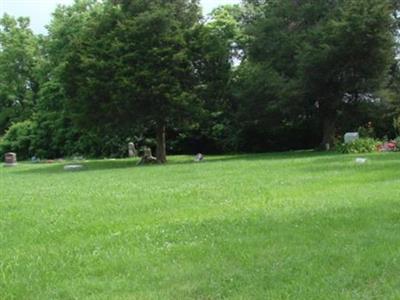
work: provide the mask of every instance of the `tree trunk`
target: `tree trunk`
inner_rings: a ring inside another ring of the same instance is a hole
[[[321,148],[327,151],[328,151],[333,148],[334,144],[336,129],[336,124],[335,117],[330,116],[326,116],[322,118],[323,134],[323,136],[321,144]]]
[[[157,134],[156,132],[157,138],[156,136],[157,144],[156,155],[157,161],[158,163],[163,164],[167,162],[166,155],[166,129],[164,124],[162,123],[158,124],[157,125]]]

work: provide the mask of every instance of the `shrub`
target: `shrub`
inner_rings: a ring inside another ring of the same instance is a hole
[[[374,138],[376,136],[374,128],[372,127],[372,123],[368,123],[367,126],[363,127],[359,127],[358,130],[359,134],[361,138]]]
[[[135,141],[137,144],[137,139],[115,134],[101,134],[97,132],[93,132],[80,130],[73,124],[71,120],[58,113],[41,113],[33,116],[33,120],[16,123],[10,127],[2,138],[0,138],[0,157],[9,152],[13,152],[17,153],[18,159],[28,159],[34,156],[42,159],[46,158],[50,159],[74,156],[97,157],[127,157],[127,145],[129,141]]]
[[[381,152],[391,152],[398,151],[398,147],[396,141],[392,140],[383,143],[378,146],[378,150]]]
[[[396,145],[397,149],[397,151],[400,151],[400,136],[398,136],[394,141]]]
[[[376,151],[378,146],[379,146],[379,142],[377,140],[370,138],[361,138],[350,143],[337,145],[338,146],[336,148],[338,152],[347,154],[356,153],[368,153]]]
[[[13,152],[17,153],[19,159],[26,159],[35,154],[32,152],[32,148],[33,136],[37,125],[35,122],[27,120],[28,121],[19,122],[12,125],[7,131],[0,141],[0,153],[3,155],[8,152]]]

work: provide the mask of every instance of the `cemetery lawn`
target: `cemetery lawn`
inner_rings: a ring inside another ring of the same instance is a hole
[[[0,299],[257,299],[400,299],[400,153],[365,155],[369,162],[358,166],[354,161],[357,156],[306,152],[291,153],[207,157],[205,162],[196,164],[191,157],[172,157],[166,166],[137,166],[134,160],[109,160],[84,162],[84,170],[77,172],[64,172],[62,163],[53,165],[21,163],[15,168],[0,168]]]

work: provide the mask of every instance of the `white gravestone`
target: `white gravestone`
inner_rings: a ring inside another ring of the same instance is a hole
[[[365,158],[357,158],[356,161],[357,164],[365,164],[367,161],[367,159]]]
[[[353,142],[359,139],[360,137],[358,132],[349,132],[344,135],[344,140],[345,144],[348,144]]]
[[[129,157],[136,157],[137,155],[137,153],[134,143],[129,143],[128,146]]]
[[[77,165],[68,165],[64,166],[64,170],[67,171],[78,171],[83,169],[83,165],[75,164]]]

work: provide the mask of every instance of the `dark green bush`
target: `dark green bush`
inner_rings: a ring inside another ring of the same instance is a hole
[[[349,154],[364,153],[369,153],[377,151],[377,148],[380,143],[376,140],[371,138],[362,138],[346,144],[340,144],[336,146],[336,150],[341,153]]]
[[[376,136],[374,129],[371,124],[368,125],[363,127],[359,127],[358,130],[359,134],[361,138],[375,138]]]
[[[0,138],[0,155],[2,156],[8,152],[15,152],[20,160],[29,159],[34,156],[43,159],[49,159],[78,156],[93,157],[126,157],[128,141],[135,141],[133,138],[121,137],[117,135],[104,135],[93,132],[78,130],[69,119],[54,113],[38,114],[31,120],[16,123],[10,127],[2,138]]]
[[[28,121],[19,122],[14,124],[9,128],[5,134],[0,140],[0,150],[1,156],[8,152],[13,152],[17,153],[19,159],[26,159],[34,155],[32,145],[34,137],[34,133],[36,130],[37,125],[34,121],[26,120]]]

